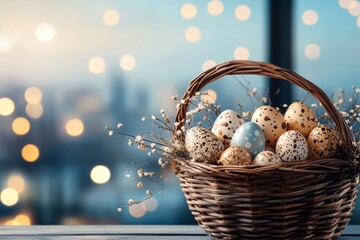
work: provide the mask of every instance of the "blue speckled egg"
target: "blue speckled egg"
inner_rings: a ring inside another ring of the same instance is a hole
[[[230,145],[233,146],[239,146],[243,147],[248,150],[248,151],[253,159],[258,153],[259,153],[265,150],[265,138],[263,130],[255,123],[251,122],[249,122],[242,125],[237,129],[232,138]]]

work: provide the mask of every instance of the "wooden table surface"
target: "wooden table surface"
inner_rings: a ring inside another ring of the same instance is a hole
[[[163,240],[167,239],[202,240],[209,240],[209,238],[200,227],[192,225],[90,225],[68,226],[61,225],[57,226],[0,226],[0,239],[9,240],[7,239],[45,240],[49,239],[62,240],[73,240],[77,239],[84,240],[103,240],[126,239],[131,239],[135,240],[142,239],[158,239]],[[348,226],[340,240],[356,240],[360,239],[360,226]]]

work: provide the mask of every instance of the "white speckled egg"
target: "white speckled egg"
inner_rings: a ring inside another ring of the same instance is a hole
[[[276,153],[269,151],[265,151],[261,152],[256,156],[254,160],[254,164],[264,166],[269,165],[278,164],[282,162],[280,158]]]
[[[259,153],[264,150],[265,146],[265,137],[263,132],[261,128],[255,123],[251,122],[247,122],[240,126],[236,131],[232,138],[230,145],[233,146],[240,146],[245,148],[250,154],[253,159],[258,153]]]
[[[265,134],[266,144],[267,145],[274,147],[276,146],[276,143],[281,134],[283,134],[287,130],[283,115],[275,108],[270,106],[262,106],[257,109],[254,113],[251,121],[259,125],[263,130]]]
[[[217,162],[221,165],[251,165],[253,162],[251,156],[248,151],[244,148],[239,146],[231,146],[225,150],[221,155],[220,160]]]
[[[307,138],[311,131],[315,128],[316,124],[316,116],[315,114],[307,105],[300,102],[293,102],[288,108],[285,114],[285,121],[287,125],[287,129],[290,130],[297,130]]]
[[[332,128],[329,126],[325,125],[321,125],[319,126],[314,128],[309,135],[308,139],[309,153],[309,158],[314,160],[317,159],[329,157],[335,154],[337,150],[339,142],[339,138],[336,131]]]
[[[215,122],[211,131],[222,141],[225,147],[229,147],[231,139],[238,127],[244,123],[244,121],[241,116],[241,115],[236,112],[232,110],[225,110],[218,116]]]
[[[282,134],[278,140],[276,147],[276,152],[279,157],[285,162],[300,160],[306,160],[308,156],[308,144],[306,138],[299,132],[295,130],[291,130]]]
[[[185,141],[185,145],[186,149],[191,157],[196,161],[212,163],[216,163],[224,149],[223,143],[212,133],[209,129],[201,127],[194,127],[186,131]]]

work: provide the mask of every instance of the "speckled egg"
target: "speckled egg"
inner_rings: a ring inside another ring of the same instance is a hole
[[[248,151],[244,148],[239,146],[231,146],[225,150],[221,155],[220,160],[217,162],[221,165],[250,165],[253,163],[252,160],[251,156]]]
[[[312,130],[316,127],[316,116],[315,114],[307,105],[300,102],[293,102],[288,108],[285,114],[285,121],[287,125],[288,130],[296,130],[298,131],[306,137],[308,137],[308,136]]]
[[[241,115],[234,111],[229,109],[222,112],[217,118],[215,122],[211,131],[222,141],[225,147],[229,147],[231,139],[238,127],[244,123],[244,121],[241,116]]]
[[[319,126],[314,128],[309,135],[308,139],[309,153],[309,158],[312,159],[318,159],[327,157],[331,156],[335,154],[337,150],[339,142],[339,138],[336,131],[332,128],[329,126],[325,125],[321,125]]]
[[[263,129],[265,136],[266,141],[266,145],[268,145],[274,147],[276,146],[276,143],[281,134],[283,134],[287,130],[283,115],[275,108],[270,106],[262,106],[257,109],[254,113],[251,121],[257,124]]]
[[[230,145],[233,146],[240,146],[245,148],[250,154],[253,159],[258,153],[259,153],[264,150],[265,146],[265,138],[264,133],[260,127],[255,123],[251,122],[247,122],[249,123],[245,123],[238,128],[234,134],[231,141]]]
[[[299,132],[295,130],[291,130],[282,134],[278,140],[276,147],[276,151],[277,155],[281,158],[282,161],[286,162],[300,160],[306,160],[308,156],[308,144],[306,138]]]
[[[223,143],[212,133],[209,129],[201,127],[194,127],[186,131],[185,141],[185,145],[186,149],[189,153],[190,157],[197,161],[204,162],[212,163],[216,163],[224,149]]]
[[[254,164],[264,166],[269,165],[278,164],[282,162],[280,158],[276,153],[269,151],[265,151],[261,152],[256,156],[254,160]]]

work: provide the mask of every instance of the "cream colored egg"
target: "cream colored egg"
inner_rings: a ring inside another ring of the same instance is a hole
[[[314,128],[311,132],[308,138],[309,152],[309,158],[314,160],[317,159],[329,157],[335,154],[338,148],[339,140],[337,133],[334,129],[329,126],[324,125],[320,125],[320,126]]]
[[[238,146],[232,146],[228,148],[221,154],[221,155],[220,159],[218,163],[221,165],[251,165],[253,162],[251,158],[250,154],[245,148]]]
[[[276,147],[276,151],[277,155],[281,158],[282,161],[286,162],[300,160],[306,160],[308,156],[308,144],[306,138],[299,132],[295,130],[290,130],[281,135],[277,143]]]
[[[277,141],[281,135],[282,134],[287,130],[283,115],[275,108],[270,106],[262,106],[257,109],[254,113],[251,121],[257,124],[261,127],[264,132],[266,141],[266,145],[273,147],[275,147]]]
[[[242,119],[241,115],[234,111],[229,109],[222,112],[217,118],[213,126],[212,131],[223,143],[225,147],[229,146],[233,135],[239,126],[243,124],[244,120]]]
[[[185,146],[190,156],[193,160],[201,162],[216,163],[224,149],[223,143],[212,133],[209,129],[201,127],[194,127],[186,131],[185,142]]]
[[[290,130],[296,130],[298,131],[306,137],[308,137],[308,136],[312,130],[316,127],[316,116],[315,114],[307,105],[300,102],[293,102],[288,108],[285,114],[285,121],[287,125],[287,129]]]
[[[278,164],[282,162],[280,158],[276,153],[269,151],[265,151],[261,152],[256,156],[254,160],[254,164],[264,166],[269,165]]]

